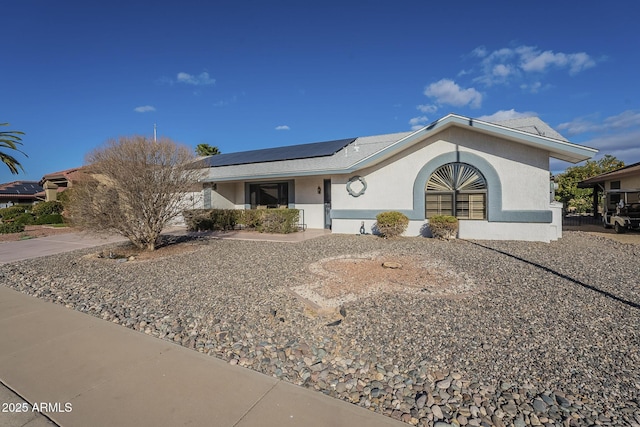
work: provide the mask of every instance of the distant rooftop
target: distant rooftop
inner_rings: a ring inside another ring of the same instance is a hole
[[[587,188],[592,187],[595,185],[604,183],[606,181],[623,178],[624,177],[636,175],[640,175],[640,162],[638,162],[627,166],[589,178],[578,183],[578,188]]]
[[[5,198],[32,199],[36,193],[42,191],[42,187],[35,181],[15,181],[10,183],[0,184],[0,198]]]

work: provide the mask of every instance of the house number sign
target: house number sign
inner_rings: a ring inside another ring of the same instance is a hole
[[[349,179],[346,186],[348,193],[353,197],[358,197],[364,194],[367,188],[367,183],[363,177],[357,175]]]

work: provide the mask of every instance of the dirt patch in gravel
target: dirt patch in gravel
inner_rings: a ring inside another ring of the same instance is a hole
[[[92,259],[104,262],[134,262],[149,261],[191,253],[201,248],[205,239],[199,237],[179,236],[163,236],[163,243],[153,251],[140,249],[129,243],[120,244],[114,247],[105,248],[98,252],[89,254],[84,256],[85,259]]]
[[[397,292],[439,296],[453,296],[471,291],[474,287],[473,281],[465,273],[457,272],[449,265],[442,260],[405,256],[392,256],[375,253],[373,254],[353,255],[325,258],[308,266],[308,271],[315,277],[310,283],[290,288],[298,297],[315,309],[323,310],[335,308],[347,303],[384,292]]]

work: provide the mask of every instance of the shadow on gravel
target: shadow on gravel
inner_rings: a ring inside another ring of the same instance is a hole
[[[640,304],[622,298],[616,295],[580,281],[543,265],[530,261],[520,257],[501,250],[489,247],[476,242],[466,240],[470,244],[490,250],[499,253],[541,269],[547,272],[572,282],[587,289],[594,291],[606,297],[617,301],[635,309],[640,309]]]

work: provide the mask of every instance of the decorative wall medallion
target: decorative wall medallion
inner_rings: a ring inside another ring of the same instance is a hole
[[[367,184],[364,178],[360,176],[354,176],[348,180],[346,187],[349,194],[354,197],[358,197],[364,194],[367,188]]]

